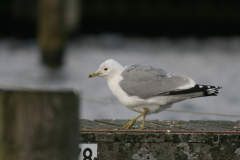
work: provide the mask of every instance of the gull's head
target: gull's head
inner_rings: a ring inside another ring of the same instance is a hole
[[[123,66],[116,61],[112,59],[109,59],[107,60],[100,65],[99,69],[95,72],[90,74],[88,77],[89,78],[97,76],[103,77],[107,79],[111,78],[109,77],[114,77],[117,72],[122,69]]]

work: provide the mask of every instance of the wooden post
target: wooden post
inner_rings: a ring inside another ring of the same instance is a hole
[[[47,65],[51,67],[56,67],[61,66],[63,62],[64,50],[65,40],[66,38],[64,25],[64,0],[39,0],[39,8],[38,35],[40,44],[40,48],[42,56],[42,62]]]
[[[0,159],[3,160],[71,160],[77,160],[78,154],[78,97],[74,92],[68,91],[21,91],[1,90],[0,88]]]

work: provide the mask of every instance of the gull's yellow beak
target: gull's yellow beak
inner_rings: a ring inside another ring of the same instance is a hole
[[[90,74],[89,74],[88,78],[95,77],[95,76],[99,76],[100,73],[92,73]]]

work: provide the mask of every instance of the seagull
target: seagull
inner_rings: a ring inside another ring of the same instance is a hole
[[[137,119],[143,116],[142,126],[141,126],[140,130],[144,129],[146,115],[148,115],[161,112],[171,107],[173,103],[193,98],[209,96],[217,96],[218,90],[222,88],[218,86],[204,85],[196,84],[191,78],[179,75],[172,74],[162,69],[153,67],[148,65],[143,65],[135,64],[129,65],[124,67],[116,61],[112,59],[108,59],[100,65],[99,69],[95,72],[90,74],[87,78],[98,76],[102,77],[106,79],[109,87],[113,94],[118,98],[121,103],[129,109],[136,112],[140,113],[140,115],[133,119],[126,125],[122,128],[129,129],[135,123]]]

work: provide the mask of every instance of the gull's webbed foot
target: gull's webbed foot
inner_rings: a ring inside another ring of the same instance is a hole
[[[137,121],[134,119],[132,120],[128,123],[128,124],[123,127],[123,128],[128,129]]]
[[[143,130],[144,129],[145,119],[146,115],[145,115],[148,111],[149,110],[145,108],[144,110],[146,111],[140,114],[140,115],[133,119],[126,125],[122,128],[129,129],[136,121],[136,120],[142,116],[143,116],[143,120],[142,125],[140,129],[136,129],[139,130]]]

